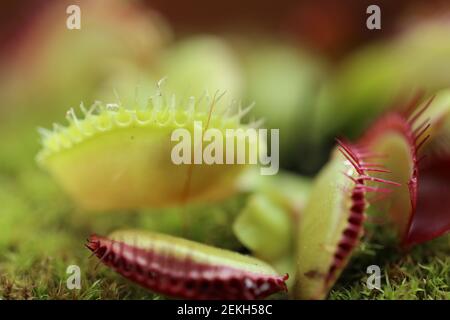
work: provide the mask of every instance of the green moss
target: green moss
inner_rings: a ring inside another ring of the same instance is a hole
[[[381,240],[367,237],[353,258],[349,266],[342,275],[339,281],[331,292],[328,298],[337,300],[348,299],[412,300],[421,299],[450,299],[450,236],[444,236],[428,243],[415,247],[409,253],[401,252],[396,248],[391,246],[383,246],[379,244]],[[378,265],[381,270],[381,290],[367,288],[366,282],[369,275],[365,271],[369,265]]]
[[[116,229],[126,227],[136,227],[179,235],[195,240],[237,250],[240,246],[232,233],[231,226],[233,219],[233,213],[237,213],[243,202],[241,197],[230,199],[217,208],[209,206],[195,206],[184,208],[174,208],[157,211],[153,210],[132,211],[125,214],[119,211],[94,214],[77,209],[73,203],[46,173],[42,172],[34,163],[33,155],[38,147],[35,141],[36,132],[23,130],[17,138],[24,144],[13,143],[7,139],[0,140],[0,203],[1,207],[0,222],[0,299],[159,299],[160,297],[124,279],[110,270],[98,264],[98,259],[89,259],[90,253],[84,246],[87,237],[92,233],[107,234]],[[78,265],[82,273],[80,290],[68,290],[66,286],[67,277],[66,268],[73,264]],[[36,148],[22,147],[35,144]],[[183,220],[186,215],[190,217],[188,221]]]
[[[89,258],[90,252],[83,246],[88,235],[93,232],[107,234],[116,229],[127,227],[136,227],[168,233],[215,245],[240,251],[241,247],[231,230],[232,222],[245,203],[246,196],[232,198],[218,206],[204,205],[158,210],[147,210],[128,212],[110,212],[94,215],[76,208],[72,202],[48,176],[36,167],[33,157],[37,148],[35,131],[23,130],[16,137],[21,143],[12,143],[10,139],[0,139],[0,298],[5,299],[162,299],[163,297],[153,294],[126,280],[112,271],[98,264],[98,259]],[[411,252],[404,254],[391,247],[380,246],[383,241],[372,236],[382,233],[369,229],[363,244],[330,294],[330,299],[450,299],[450,237],[443,237],[427,244],[416,247]],[[367,289],[365,282],[367,278],[366,267],[372,264],[380,265],[383,274],[381,291]],[[78,265],[82,273],[80,290],[68,290],[66,286],[66,268],[72,264]]]

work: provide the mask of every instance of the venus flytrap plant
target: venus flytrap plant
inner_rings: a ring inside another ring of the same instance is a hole
[[[233,228],[235,233],[241,242],[255,254],[266,261],[275,261],[291,252],[292,225],[289,215],[279,206],[268,198],[260,194],[255,194],[249,198],[246,205],[234,223]]]
[[[132,230],[116,231],[108,237],[92,235],[88,241],[87,247],[105,264],[129,279],[156,292],[175,297],[193,299],[262,299],[274,293],[286,290],[285,280],[288,276],[281,276],[269,265],[259,260],[230,251],[220,249],[183,239],[161,234]]]
[[[292,212],[293,218],[296,219],[303,209],[308,198],[312,182],[312,179],[286,171],[281,171],[276,175],[266,176],[262,175],[256,170],[247,170],[239,179],[239,190],[244,193],[261,194],[269,198],[274,202]]]
[[[118,231],[107,237],[92,235],[86,245],[102,262],[125,277],[157,293],[180,298],[203,299],[261,299],[291,287],[293,297],[303,299],[323,299],[348,263],[364,232],[363,223],[374,194],[380,194],[388,216],[404,245],[423,242],[449,230],[448,211],[423,216],[433,198],[429,189],[421,190],[419,186],[418,152],[429,138],[430,122],[435,126],[431,133],[436,145],[428,148],[444,157],[432,157],[432,169],[436,165],[448,166],[448,148],[444,148],[448,130],[448,107],[429,107],[431,101],[417,111],[413,102],[407,112],[392,112],[379,119],[356,144],[339,141],[329,161],[312,184],[298,177],[283,174],[279,177],[241,176],[247,165],[216,165],[195,163],[195,138],[192,147],[195,165],[175,165],[173,161],[173,131],[181,128],[194,135],[197,129],[213,128],[222,133],[221,140],[227,137],[227,129],[244,129],[250,126],[240,123],[247,110],[238,109],[237,113],[226,113],[232,109],[222,106],[216,97],[191,98],[185,103],[178,102],[175,97],[158,92],[145,107],[96,103],[88,110],[82,106],[83,119],[76,116],[74,110],[68,111],[68,126],[55,125],[53,131],[42,130],[42,148],[37,161],[50,172],[81,206],[93,210],[169,206],[194,201],[207,202],[224,198],[237,190],[250,193],[247,203],[233,225],[234,234],[257,258],[251,257],[172,236],[136,230]],[[424,176],[435,182],[435,171],[429,168]],[[442,188],[448,179],[447,170],[437,185]],[[292,282],[288,283],[286,273],[296,274]],[[421,203],[427,208],[422,213],[418,209]],[[250,139],[247,151],[255,141]]]
[[[449,128],[450,100],[447,92],[439,95],[435,104],[432,97],[417,109],[419,96],[412,100],[409,107],[404,110],[391,112],[382,117],[370,127],[360,141],[368,148],[374,152],[387,155],[379,161],[390,171],[389,176],[394,180],[400,182],[402,186],[383,199],[381,206],[386,210],[388,220],[395,230],[397,237],[402,245],[407,247],[430,240],[447,232],[450,228],[450,213],[445,204],[448,200],[449,190],[448,186],[450,157],[450,151],[448,147]],[[378,173],[377,177],[383,177],[387,173]]]
[[[295,274],[295,242],[296,226],[306,203],[309,193],[311,181],[307,178],[285,172],[281,172],[275,176],[262,176],[253,170],[249,170],[241,179],[240,190],[251,193],[245,206],[240,212],[233,224],[234,233],[244,246],[250,250],[252,254],[274,266],[276,270],[282,273]],[[287,282],[288,288],[292,286],[294,279],[290,278]]]
[[[250,249],[253,255],[262,260],[272,265],[278,272],[290,274],[294,274],[294,256],[292,255],[294,246],[294,231],[291,214],[285,207],[280,206],[265,195],[261,194],[255,194],[249,197],[245,206],[233,224],[233,229],[234,233],[239,240],[246,248]],[[292,278],[287,283],[289,289],[293,280]]]
[[[38,162],[50,171],[70,195],[83,207],[93,210],[167,206],[195,200],[205,202],[224,198],[233,192],[238,176],[243,170],[246,162],[241,164],[209,165],[196,162],[196,150],[203,147],[195,142],[195,133],[200,129],[212,128],[221,134],[222,140],[232,138],[236,144],[244,137],[244,150],[238,149],[233,158],[240,158],[240,151],[256,150],[260,154],[265,147],[256,139],[245,140],[246,135],[232,135],[229,129],[237,129],[242,131],[258,124],[242,125],[241,120],[249,110],[236,107],[237,112],[230,112],[230,107],[221,106],[216,95],[212,97],[207,95],[200,100],[191,97],[185,105],[178,104],[174,95],[168,96],[159,92],[149,100],[149,105],[144,107],[134,106],[127,108],[119,104],[104,104],[98,101],[88,110],[81,106],[84,118],[78,118],[72,109],[67,114],[68,126],[55,124],[52,132],[41,128],[43,148],[37,157]],[[139,232],[120,232],[118,240],[115,233],[111,238],[92,237],[88,245],[106,264],[125,276],[155,291],[176,297],[205,298],[263,298],[273,293],[286,289],[285,281],[287,277],[278,276],[273,269],[261,261],[232,252],[169,236]],[[176,166],[172,145],[174,134],[180,128],[194,135],[192,146],[195,169],[192,165]],[[151,273],[141,274],[138,267],[146,267]],[[135,273],[127,272],[130,265],[135,268]],[[119,241],[120,251],[115,250]]]
[[[448,202],[448,181],[450,177],[448,173],[450,154],[448,146],[450,105],[447,93],[441,93],[438,97],[438,103],[433,103],[433,97],[418,107],[419,95],[412,99],[405,109],[388,112],[377,120],[354,145],[338,141],[340,154],[336,150],[333,157],[315,180],[308,203],[301,216],[298,233],[298,247],[295,297],[313,299],[324,298],[347,263],[363,232],[363,221],[369,209],[369,203],[373,203],[384,211],[402,246],[407,247],[433,239],[450,230],[450,215],[444,204]],[[378,186],[381,182],[396,187],[386,189]],[[381,197],[369,196],[372,191],[381,192]],[[427,152],[428,157],[424,157],[422,150]]]
[[[411,240],[413,244],[429,240],[446,233],[450,231],[450,202],[449,204],[450,190],[449,184],[450,176],[450,91],[446,90],[437,94],[434,101],[418,120],[419,123],[430,119],[430,129],[427,133],[431,136],[423,148],[423,152],[425,156],[420,164],[420,182],[418,190],[418,197],[417,210],[411,228]]]
[[[294,296],[301,299],[323,299],[347,264],[363,233],[363,224],[368,205],[367,194],[371,192],[390,192],[388,188],[367,185],[367,181],[390,185],[397,185],[396,183],[386,180],[373,177],[368,174],[372,171],[377,171],[382,169],[374,169],[369,162],[374,155],[358,145],[352,145],[338,141],[339,146],[333,153],[329,162],[322,170],[314,181],[309,199],[300,217],[297,239],[297,269]]]
[[[249,170],[242,178],[240,184],[240,190],[252,193],[251,194],[245,206],[235,221],[233,227],[234,232],[240,241],[255,254],[260,258],[273,263],[275,260],[292,252],[293,243],[293,236],[295,229],[293,226],[299,218],[303,210],[308,197],[311,183],[310,179],[285,172],[281,172],[275,176],[260,176],[257,171]]]
[[[227,129],[248,128],[252,125],[242,125],[241,120],[245,112],[240,110],[234,113],[226,113],[229,107],[223,105],[219,99],[206,95],[202,98],[191,97],[182,103],[173,95],[166,95],[159,92],[150,98],[147,106],[123,106],[119,103],[113,104],[94,103],[91,108],[80,107],[84,117],[78,117],[73,109],[67,113],[68,125],[64,126],[55,123],[53,130],[41,129],[42,148],[37,157],[38,163],[48,171],[76,201],[82,207],[93,210],[168,206],[189,201],[202,201],[207,202],[225,198],[234,192],[236,177],[245,169],[245,164],[240,164],[213,166],[205,164],[196,164],[193,175],[191,165],[177,165],[173,163],[172,154],[173,143],[171,135],[175,129],[184,128],[193,134],[199,123],[222,132],[224,136]],[[250,141],[248,147],[254,142]]]

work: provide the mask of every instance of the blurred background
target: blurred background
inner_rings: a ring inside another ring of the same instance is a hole
[[[433,90],[446,86],[450,81],[449,5],[447,1],[305,1],[280,0],[275,4],[271,1],[148,1],[52,1],[37,0],[33,1],[6,1],[1,3],[0,54],[0,111],[3,136],[16,136],[24,121],[32,128],[38,125],[48,126],[69,108],[78,106],[82,102],[88,105],[97,100],[116,100],[118,95],[122,102],[130,103],[148,96],[159,79],[167,76],[170,90],[181,96],[201,94],[205,91],[226,90],[228,99],[242,100],[245,104],[256,103],[252,116],[265,119],[268,126],[281,129],[282,164],[285,168],[310,175],[315,173],[325,160],[336,135],[355,135],[393,100],[417,90]],[[366,27],[367,7],[375,3],[381,8],[381,30],[370,30]],[[81,8],[81,30],[68,30],[66,7],[75,3]]]
[[[256,103],[249,117],[264,118],[267,127],[280,129],[281,150],[280,159],[282,168],[312,177],[326,161],[336,136],[355,137],[379,114],[399,100],[419,90],[430,92],[450,86],[450,2],[445,0],[352,1],[254,0],[240,1],[236,0],[220,1],[195,0],[187,1],[155,0],[130,1],[110,0],[60,1],[33,0],[29,1],[0,1],[0,288],[6,288],[11,278],[2,278],[1,274],[20,274],[38,260],[30,259],[30,253],[37,248],[50,252],[78,246],[79,236],[84,237],[92,220],[64,214],[76,210],[49,178],[37,168],[34,158],[39,149],[37,126],[51,128],[53,121],[63,121],[66,110],[81,104],[90,105],[96,100],[115,102],[118,96],[123,104],[133,104],[146,98],[154,91],[158,80],[167,76],[167,90],[181,96],[200,95],[205,91],[227,90],[226,99],[242,100],[244,104]],[[80,5],[81,12],[81,30],[68,30],[66,7],[72,4]],[[381,30],[367,30],[367,6],[377,4],[381,10]],[[214,230],[199,231],[198,238],[211,236]],[[112,225],[121,225],[123,221],[119,217]],[[62,261],[73,259],[62,254]]]

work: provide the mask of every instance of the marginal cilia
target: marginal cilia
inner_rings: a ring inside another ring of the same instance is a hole
[[[289,276],[280,276],[268,265],[256,259],[236,253],[165,235],[154,233],[128,230],[117,232],[107,238],[93,235],[89,238],[87,246],[102,262],[127,278],[153,291],[170,296],[192,299],[262,299],[276,292],[287,291],[285,281]]]

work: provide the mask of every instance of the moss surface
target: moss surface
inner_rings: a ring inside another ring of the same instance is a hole
[[[244,203],[244,197],[233,198],[217,207],[199,206],[177,209],[116,212],[94,214],[78,210],[47,174],[39,170],[33,158],[38,149],[35,130],[21,130],[21,136],[10,137],[7,132],[0,132],[4,138],[0,143],[0,298],[5,299],[159,299],[163,298],[133,284],[99,264],[95,258],[89,258],[90,253],[84,246],[86,238],[91,233],[107,234],[115,229],[136,227],[169,233],[227,248],[242,250],[231,232],[232,221]],[[370,235],[378,232],[369,232],[364,243],[330,294],[330,299],[450,299],[450,237],[443,237],[405,253],[400,252],[392,247],[381,247],[382,240]],[[369,290],[366,286],[366,267],[373,264],[379,265],[382,271],[381,290]],[[82,271],[81,290],[68,290],[66,286],[66,268],[73,264],[78,265]]]

